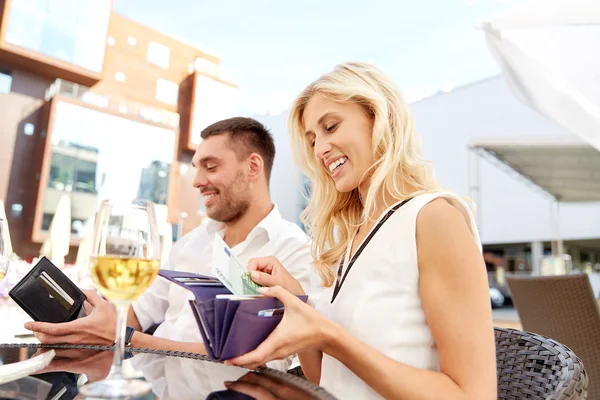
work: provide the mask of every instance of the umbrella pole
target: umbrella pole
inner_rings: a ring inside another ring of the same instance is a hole
[[[552,255],[555,257],[562,258],[564,254],[564,250],[563,241],[561,237],[560,226],[560,204],[556,199],[551,202],[551,209],[552,235],[554,239],[551,243]]]
[[[470,199],[475,203],[475,218],[480,235],[482,231],[482,207],[481,184],[481,156],[477,148],[469,147],[467,161],[468,165],[467,170],[469,187],[468,191]]]
[[[555,198],[551,203],[551,218],[553,234],[552,235],[554,239],[551,243],[552,250],[552,254],[554,261],[555,274],[564,274],[570,272],[567,264],[567,260],[564,254],[564,247],[560,229],[560,202]]]
[[[557,242],[557,248],[558,256],[562,259],[564,255],[564,247],[563,240],[561,235],[560,212],[560,202],[556,200],[555,204],[556,214],[556,222],[557,236],[556,234]]]

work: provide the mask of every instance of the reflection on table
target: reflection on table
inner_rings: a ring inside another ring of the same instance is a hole
[[[237,400],[256,399],[262,400],[287,399],[295,400],[324,399],[334,399],[326,391],[299,377],[265,368],[253,372],[247,370],[210,361],[198,355],[180,356],[169,356],[160,354],[136,353],[133,357],[126,361],[139,377],[152,383],[152,392],[141,398],[146,399],[233,399]],[[47,367],[23,378],[0,385],[0,398],[27,399],[81,399],[77,388],[87,382],[101,380],[108,374],[113,357],[112,350],[104,351],[80,349],[53,349],[55,356]],[[17,363],[24,352],[27,358],[32,358],[50,350],[49,349],[27,348],[25,344],[15,345],[0,344],[0,355],[3,363]]]

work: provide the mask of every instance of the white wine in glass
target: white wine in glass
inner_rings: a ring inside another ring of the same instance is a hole
[[[12,251],[10,239],[8,229],[8,225],[6,220],[0,217],[0,282],[4,279],[7,273],[10,261],[12,255]]]
[[[110,301],[114,303],[119,302],[131,302],[139,297],[150,285],[153,281],[157,273],[160,266],[160,261],[155,259],[149,259],[131,258],[127,256],[91,256],[91,270],[92,278],[96,286],[103,295]]]
[[[149,383],[142,380],[129,378],[124,375],[122,368],[127,315],[131,303],[141,295],[154,281],[160,266],[160,244],[154,206],[152,202],[144,200],[137,200],[124,207],[119,207],[104,199],[101,204],[95,221],[92,253],[90,257],[90,271],[92,280],[98,291],[116,307],[117,313],[116,339],[113,363],[108,376],[102,381],[84,385],[79,390],[84,396],[96,398],[124,398],[141,396],[150,391],[151,387]]]

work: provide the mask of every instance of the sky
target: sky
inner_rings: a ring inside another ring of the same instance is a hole
[[[520,4],[522,0],[280,0],[115,0],[116,12],[220,57],[222,77],[239,85],[241,90],[241,113],[245,115],[276,114],[285,110],[297,94],[310,82],[340,63],[348,61],[366,61],[379,66],[395,80],[409,101],[415,101],[441,91],[446,91],[499,74],[500,70],[487,50],[483,32],[475,28],[478,22]]]

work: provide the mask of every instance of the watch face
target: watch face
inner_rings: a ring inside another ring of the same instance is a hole
[[[125,344],[126,346],[130,345],[131,339],[135,331],[133,327],[127,326],[126,329],[125,340]]]

